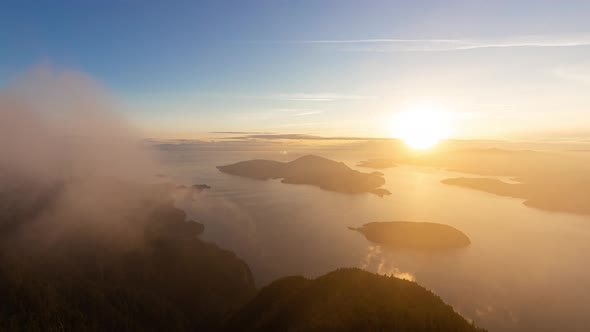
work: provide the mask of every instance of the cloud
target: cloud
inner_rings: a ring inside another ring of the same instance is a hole
[[[312,109],[301,108],[297,109],[273,109],[273,111],[282,112],[282,113],[286,113],[290,116],[294,116],[295,117],[312,115],[319,114],[326,112],[327,112],[327,110],[321,109]]]
[[[355,94],[331,93],[274,93],[276,94],[256,95],[248,95],[214,94],[208,94],[205,96],[216,98],[228,98],[247,99],[262,100],[308,102],[328,102],[346,100],[348,101],[372,99],[374,96],[361,95]]]
[[[214,131],[209,133],[216,134],[233,134],[240,135],[259,134],[273,134],[273,132],[260,132],[252,131],[254,132],[244,131]]]
[[[590,46],[590,36],[523,36],[521,37],[513,37],[501,39],[389,39],[365,39],[313,40],[270,42],[269,43],[292,45],[302,44],[313,45],[328,45],[335,46],[337,51],[360,52],[434,52],[455,51],[494,48],[545,48]]]
[[[309,111],[297,113],[292,114],[292,116],[306,116],[311,115],[320,114],[324,112],[323,110],[314,110],[316,111],[310,110],[312,111]]]
[[[151,211],[144,207],[144,199],[153,193],[140,184],[155,182],[154,176],[160,169],[157,158],[141,139],[141,135],[118,114],[119,104],[93,79],[80,72],[56,69],[48,65],[35,68],[16,79],[0,90],[0,196],[4,203],[13,204],[8,210],[9,219],[0,217],[0,227],[5,230],[6,225],[22,225],[22,248],[45,251],[49,251],[62,237],[82,229],[86,232],[97,231],[101,234],[112,234],[112,244],[118,243],[141,244],[144,230],[135,227],[136,223],[125,222],[129,216]],[[12,220],[13,207],[15,212],[23,217]],[[83,222],[83,228],[78,227]]]
[[[330,137],[314,135],[304,134],[252,134],[254,135],[249,135],[228,137],[224,137],[224,139],[253,140],[251,139],[274,140],[306,140],[329,141],[351,141],[372,140],[393,140],[389,138],[371,137],[363,137],[341,136]]]
[[[1,177],[8,179],[12,177],[41,178],[50,182],[60,181],[65,178],[72,179],[89,176],[135,177],[141,173],[149,177],[155,166],[149,152],[142,148],[139,143],[140,135],[117,114],[117,102],[91,78],[79,72],[58,70],[45,66],[35,68],[13,82],[0,92],[0,163]]]
[[[384,257],[383,252],[380,246],[374,246],[372,245],[367,247],[367,254],[362,260],[360,264],[360,268],[367,270],[371,270],[379,274],[386,275],[390,275],[400,279],[403,279],[411,281],[416,281],[416,278],[414,274],[407,272],[403,272],[398,268],[394,266]]]
[[[359,100],[370,99],[374,97],[369,96],[350,94],[328,93],[282,93],[280,94],[274,94],[262,96],[252,96],[246,97],[252,99],[262,99],[284,101],[302,101],[321,102],[325,102],[343,100]]]

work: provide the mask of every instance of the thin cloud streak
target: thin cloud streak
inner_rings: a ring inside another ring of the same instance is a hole
[[[267,132],[249,131],[212,131],[211,134],[228,134],[247,135],[261,135],[274,134],[274,132]]]
[[[383,39],[363,39],[341,40],[301,40],[279,41],[258,41],[242,42],[239,44],[338,44],[361,43],[394,43],[417,42],[455,42],[459,43],[465,41],[454,39],[391,39],[385,38]]]
[[[304,140],[331,141],[391,141],[398,140],[394,138],[374,137],[364,137],[342,136],[331,137],[305,134],[270,134],[266,135],[251,135],[237,136],[225,137],[221,139],[238,140]]]
[[[221,94],[206,94],[202,96],[213,98],[230,98],[245,99],[260,100],[283,101],[326,102],[346,100],[347,101],[364,100],[376,98],[373,96],[352,94],[332,93],[275,93],[277,94],[259,95],[243,95]]]
[[[325,112],[321,110],[317,110],[315,111],[311,111],[303,112],[299,113],[291,114],[291,116],[295,116],[297,117],[302,116],[306,116],[320,114]]]
[[[539,48],[566,47],[577,47],[590,46],[590,37],[548,37],[534,36],[532,37],[522,37],[499,40],[454,39],[371,39],[313,40],[270,42],[266,42],[272,44],[331,45],[347,45],[346,47],[337,49],[338,51],[357,52],[436,52],[499,48],[524,48],[528,47]]]
[[[319,109],[297,108],[279,108],[277,109],[273,109],[270,111],[274,111],[278,112],[283,113],[290,116],[300,116],[316,114],[320,114],[329,111],[325,109]]]
[[[289,94],[274,94],[266,96],[249,96],[246,98],[255,99],[261,99],[283,101],[309,101],[324,102],[328,101],[349,100],[359,100],[370,99],[374,97],[369,96],[349,94],[327,93],[291,93]]]

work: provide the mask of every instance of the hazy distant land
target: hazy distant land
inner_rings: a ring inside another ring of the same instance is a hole
[[[497,195],[524,199],[524,205],[543,210],[555,212],[563,212],[579,214],[590,214],[590,205],[588,202],[588,191],[586,188],[566,183],[553,184],[553,185],[541,183],[519,183],[515,184],[507,183],[497,179],[487,178],[471,178],[461,177],[441,180],[442,183],[486,192]]]
[[[368,159],[370,160],[361,161],[357,163],[357,166],[361,167],[377,169],[383,169],[395,167],[398,165],[391,159]]]
[[[211,188],[208,184],[195,184],[190,186],[182,185],[177,185],[172,192],[177,197],[181,197],[186,200],[196,200],[200,193]]]
[[[268,160],[253,160],[240,162],[229,165],[216,167],[222,172],[235,175],[258,179],[276,179],[281,178],[283,183],[294,184],[307,184],[316,186],[326,190],[347,193],[360,193],[367,192],[376,194],[380,196],[391,194],[386,189],[380,188],[386,182],[382,174],[377,172],[369,173],[364,173],[351,169],[343,163],[312,155],[307,155],[287,163]]]
[[[497,179],[491,178],[476,178],[460,177],[458,178],[450,178],[442,180],[441,183],[463,187],[471,189],[479,190],[498,195],[526,199],[527,197],[527,186],[522,184],[515,184],[507,183]]]
[[[589,156],[583,153],[567,151],[552,151],[512,150],[493,148],[472,148],[426,153],[409,157],[391,158],[399,163],[420,166],[437,167],[456,172],[474,174],[482,176],[489,176],[489,178],[473,177],[463,177],[444,179],[442,183],[486,192],[502,196],[523,199],[526,206],[548,211],[590,215],[590,205],[587,198],[590,197],[590,172],[587,166],[590,162]],[[517,183],[509,183],[493,177],[499,176],[507,178]]]
[[[397,221],[389,222],[373,222],[365,224],[358,228],[348,227],[352,230],[360,232],[370,241],[392,248],[423,250],[435,250],[461,248],[470,245],[471,241],[465,234],[457,229],[447,225],[435,223],[423,222]]]

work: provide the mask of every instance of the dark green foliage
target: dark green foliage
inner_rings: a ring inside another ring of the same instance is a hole
[[[159,195],[146,195],[133,197],[134,208],[115,209],[101,215],[101,220],[77,220],[71,211],[59,213],[60,218],[24,218],[31,215],[4,205],[4,216],[19,216],[20,227],[12,227],[14,233],[0,242],[0,331],[210,331],[216,329],[229,312],[246,303],[256,292],[253,279],[247,265],[230,252],[204,242],[196,236],[204,230],[202,225],[185,219],[185,214]],[[121,198],[129,194],[127,188],[120,188]],[[155,189],[144,186],[145,191]],[[27,208],[38,205],[26,204]]]
[[[413,282],[391,277],[377,275],[358,269],[340,269],[313,280],[308,280],[301,277],[290,277],[281,279],[262,289],[256,298],[229,319],[225,327],[226,331],[372,331],[422,332],[431,331],[475,332],[482,330],[475,327],[454,311],[437,296]]]

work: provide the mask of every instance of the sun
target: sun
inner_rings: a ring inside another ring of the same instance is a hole
[[[392,126],[392,134],[396,137],[401,138],[406,144],[412,148],[421,150],[430,148],[436,145],[439,141],[448,137],[451,130],[451,120],[449,115],[442,109],[433,105],[421,104],[409,107],[394,116]]]

